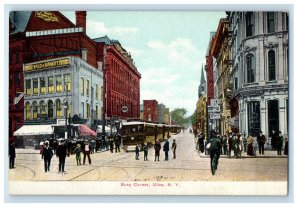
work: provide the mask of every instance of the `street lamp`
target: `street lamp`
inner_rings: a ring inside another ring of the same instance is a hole
[[[67,112],[68,106],[67,105],[68,103],[66,99],[64,104],[65,116],[65,139],[69,138],[68,137],[67,126]]]

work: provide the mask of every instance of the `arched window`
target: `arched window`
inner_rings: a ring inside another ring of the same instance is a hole
[[[37,102],[33,102],[32,106],[33,112],[33,119],[37,119],[38,117],[37,118],[38,114],[38,106]]]
[[[30,120],[31,118],[31,111],[30,104],[28,101],[25,105],[26,115],[26,120]]]
[[[40,101],[40,114],[43,115],[47,114],[46,107],[46,105],[44,101]]]
[[[48,102],[48,116],[49,118],[53,118],[53,102],[54,101],[50,100]]]
[[[246,57],[246,63],[247,75],[246,73],[247,77],[247,83],[251,83],[255,82],[255,64],[254,55],[252,54],[248,54]]]
[[[56,116],[57,118],[61,118],[62,116],[62,106],[61,101],[59,98],[56,102]]]
[[[274,50],[270,50],[268,53],[268,63],[269,81],[275,80],[276,78],[275,63],[275,52]]]
[[[253,36],[254,34],[254,13],[252,12],[248,12],[245,14],[246,20],[246,37]]]

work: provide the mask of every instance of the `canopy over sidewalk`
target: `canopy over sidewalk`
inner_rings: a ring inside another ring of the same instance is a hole
[[[79,135],[82,136],[92,136],[96,137],[97,135],[98,134],[87,126],[88,125],[83,124],[78,126],[79,128]]]
[[[13,135],[16,136],[27,136],[44,135],[48,135],[53,134],[53,129],[51,125],[23,125],[23,126],[16,131],[15,131]]]

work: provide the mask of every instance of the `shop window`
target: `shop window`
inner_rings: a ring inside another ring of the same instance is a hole
[[[248,134],[255,136],[259,133],[260,129],[260,102],[258,101],[253,101],[248,103]]]
[[[279,130],[279,115],[278,100],[269,100],[268,103],[268,133],[271,134],[273,128],[277,133]]]
[[[33,94],[36,95],[38,94],[38,79],[33,79]]]
[[[46,115],[47,113],[46,109],[46,105],[44,101],[41,101],[40,104],[40,114],[42,115]]]
[[[28,101],[25,105],[26,120],[30,120],[31,118],[31,107],[29,102]]]
[[[38,106],[36,102],[33,102],[32,106],[33,112],[33,119],[37,119],[38,117]]]
[[[57,118],[61,118],[62,116],[62,104],[60,99],[59,98],[56,102],[56,116]]]
[[[48,116],[49,118],[53,118],[54,117],[53,108],[53,102],[54,101],[50,100],[48,102]]]

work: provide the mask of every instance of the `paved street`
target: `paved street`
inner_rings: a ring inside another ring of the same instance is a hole
[[[223,156],[220,158],[218,169],[215,176],[212,176],[210,170],[209,157],[199,153],[195,148],[195,143],[193,135],[186,132],[175,135],[170,140],[171,145],[172,139],[176,139],[177,145],[177,159],[172,159],[171,151],[169,154],[170,160],[164,162],[164,153],[161,149],[161,158],[159,162],[154,162],[154,149],[150,148],[148,157],[149,161],[143,161],[143,151],[140,155],[140,160],[135,160],[135,151],[115,153],[112,154],[108,151],[91,154],[92,164],[77,166],[75,156],[72,155],[66,159],[65,174],[58,174],[58,158],[52,157],[50,172],[45,173],[42,159],[37,150],[23,149],[17,149],[16,168],[9,171],[9,177],[10,181],[47,181],[51,180],[56,181],[132,181],[287,181],[288,163],[287,157],[282,157],[270,156],[270,152],[266,152],[266,158],[249,158],[244,155],[242,159],[228,158]]]

